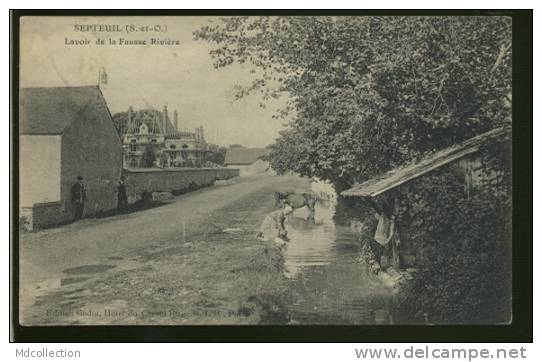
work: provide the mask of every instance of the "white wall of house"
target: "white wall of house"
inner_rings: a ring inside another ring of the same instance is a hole
[[[19,139],[20,140],[19,185],[20,207],[31,206],[35,203],[60,201],[61,192],[60,184],[61,170],[61,135],[21,135]]]

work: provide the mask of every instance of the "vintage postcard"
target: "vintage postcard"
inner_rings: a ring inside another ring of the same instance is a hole
[[[21,16],[19,27],[18,145],[19,149],[18,210],[18,313],[21,326],[352,325],[505,325],[512,322],[512,22],[509,16]]]

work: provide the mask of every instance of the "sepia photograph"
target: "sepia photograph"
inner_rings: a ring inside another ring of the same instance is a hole
[[[17,285],[18,323],[24,327],[59,326],[393,326],[508,325],[514,321],[512,289],[512,17],[499,14],[463,16],[370,15],[86,16],[22,16],[19,21],[18,107],[15,120],[18,140]]]

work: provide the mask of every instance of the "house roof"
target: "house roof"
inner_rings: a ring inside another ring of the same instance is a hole
[[[136,111],[132,113],[131,127],[127,131],[127,133],[138,133],[139,129],[144,121],[147,125],[150,133],[156,134],[160,133],[168,135],[177,133],[176,132],[174,125],[173,125],[169,116],[166,116],[165,129],[164,131],[163,126],[163,119],[164,115],[161,111],[154,109],[144,109]]]
[[[462,142],[431,154],[422,159],[407,165],[393,169],[385,173],[380,176],[366,181],[342,192],[341,195],[345,196],[374,197],[428,173],[438,168],[478,151],[481,145],[490,140],[505,134],[512,130],[507,127],[494,129]]]
[[[269,150],[265,148],[253,148],[237,147],[226,149],[226,152],[224,164],[227,165],[249,165],[255,162],[263,156],[268,154]]]
[[[85,111],[86,107],[99,101],[105,101],[99,87],[95,86],[82,86],[78,87],[48,87],[22,88],[20,91],[20,134],[62,134],[67,127],[80,116]]]

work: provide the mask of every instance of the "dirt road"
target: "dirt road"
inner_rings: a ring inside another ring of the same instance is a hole
[[[280,253],[270,243],[257,243],[254,234],[264,216],[273,209],[273,190],[295,189],[300,190],[309,188],[308,181],[293,177],[253,177],[179,196],[173,203],[148,210],[101,219],[89,219],[59,228],[20,235],[20,266],[21,320],[23,324],[87,324],[196,323],[258,323],[265,319],[281,318],[279,307],[273,304],[274,297],[282,292],[280,281]]]

